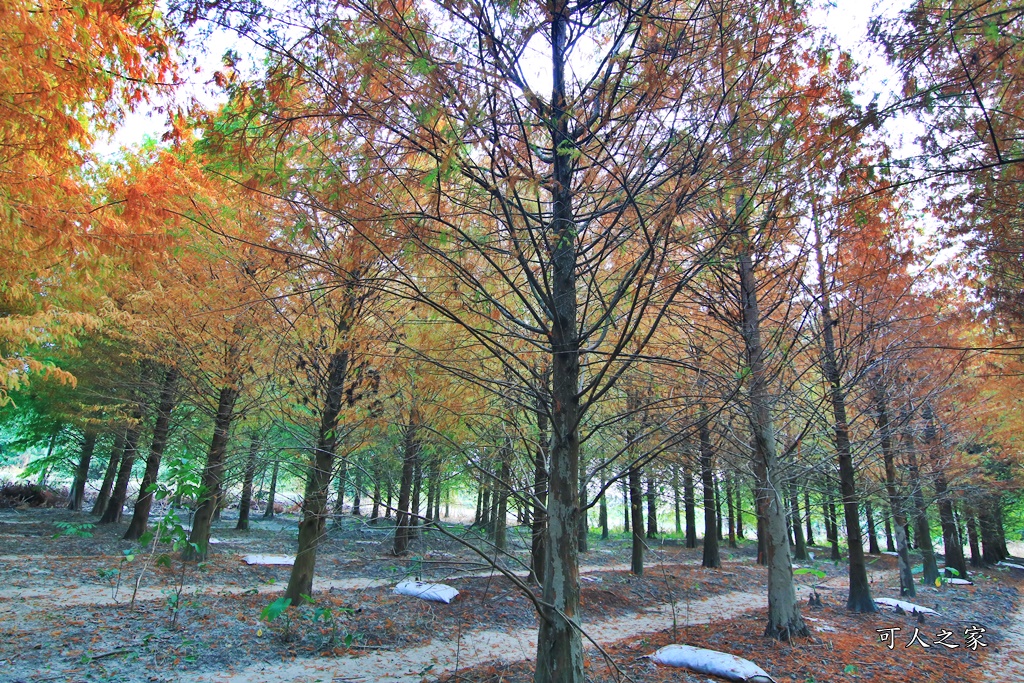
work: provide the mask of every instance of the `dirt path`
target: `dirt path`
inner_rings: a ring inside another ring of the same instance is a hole
[[[1015,610],[1012,621],[1003,629],[1002,638],[998,645],[998,649],[991,652],[985,660],[984,673],[984,682],[989,683],[1007,683],[1013,681],[1024,681],[1024,603]]]
[[[131,601],[134,588],[129,581],[118,589],[115,600],[111,587],[99,585],[90,585],[54,590],[27,588],[0,589],[0,600],[17,601],[52,602],[70,606],[127,604]],[[252,586],[195,584],[185,584],[182,589],[182,595],[259,593],[264,594],[282,592],[286,587],[280,584]],[[314,582],[315,591],[332,590],[360,590],[390,584],[394,581],[357,577],[333,580],[319,579]],[[136,601],[163,600],[175,588],[168,586],[161,588],[142,585],[135,597]]]
[[[134,588],[130,581],[125,581],[118,590],[115,598],[111,587],[99,584],[63,588],[58,591],[41,588],[10,588],[0,589],[0,600],[13,601],[54,602],[69,606],[126,604],[131,601]],[[182,590],[183,595],[219,594],[224,595],[249,593],[268,594],[283,592],[286,586],[282,583],[253,585],[248,587],[231,584],[190,584],[185,585]],[[359,590],[395,584],[395,579],[377,579],[361,577],[351,577],[338,579],[314,579],[314,591],[341,590]],[[135,596],[136,601],[164,600],[173,587],[168,585],[157,587],[151,585],[153,581],[145,580]],[[582,575],[606,571],[624,571],[631,567],[627,564],[583,566],[579,569]],[[451,580],[500,576],[497,571],[458,574],[443,580]],[[0,560],[11,561],[31,561],[31,556],[0,556]],[[665,564],[665,567],[694,565],[692,562]]]
[[[318,682],[385,683],[418,683],[427,675],[435,679],[444,672],[496,660],[515,661],[530,659],[536,655],[536,627],[505,632],[486,630],[469,631],[452,638],[439,638],[414,648],[374,651],[362,656],[302,659],[287,663],[260,663],[229,674],[193,674],[191,680],[204,683],[310,683]],[[642,613],[584,624],[586,635],[602,645],[635,635],[673,627],[673,613],[679,628],[732,617],[767,606],[765,595],[736,591],[688,604],[664,605]]]

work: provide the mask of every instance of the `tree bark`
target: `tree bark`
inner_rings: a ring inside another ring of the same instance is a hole
[[[794,559],[803,561],[808,559],[807,551],[801,521],[796,484],[790,486],[791,525],[794,538],[795,546]]]
[[[420,452],[420,445],[418,432],[419,426],[419,411],[414,405],[410,411],[409,422],[405,429],[404,440],[404,450],[402,474],[399,491],[398,508],[396,512],[396,527],[393,550],[395,555],[401,555],[406,553],[412,536],[412,531],[410,515],[410,506],[412,494],[414,473]]]
[[[779,466],[768,382],[768,370],[765,364],[765,353],[761,341],[757,283],[750,250],[750,237],[744,226],[738,236],[738,259],[742,320],[741,328],[748,370],[748,415],[754,442],[754,466],[757,506],[764,521],[766,560],[768,568],[768,620],[765,630],[765,636],[787,641],[795,636],[807,636],[809,632],[801,617],[796,597],[785,510],[778,473]],[[741,197],[737,202],[737,215],[742,214],[744,202]]]
[[[952,501],[949,496],[948,487],[939,453],[938,432],[931,406],[926,405],[922,416],[926,422],[924,436],[924,442],[929,454],[935,476],[934,486],[943,536],[945,564],[947,571],[952,568],[960,578],[967,578],[967,566],[963,552],[962,541],[954,518]]]
[[[874,383],[875,420],[884,461],[886,489],[895,528],[896,543],[900,576],[901,596],[916,597],[916,592],[909,555],[909,546],[906,534],[906,523],[905,500],[897,487],[895,464],[895,457],[888,411],[888,403],[884,385],[879,377]]]
[[[675,535],[682,535],[681,510],[681,495],[679,479],[679,465],[672,465],[672,480],[673,506],[675,529]]]
[[[909,474],[912,487],[912,497],[915,512],[914,521],[914,534],[917,545],[922,554],[923,571],[922,582],[926,585],[933,585],[939,576],[938,567],[931,536],[930,524],[928,518],[928,511],[923,492],[923,484],[920,477],[914,436],[909,434],[906,441],[909,466]]]
[[[978,511],[979,525],[981,530],[982,560],[985,565],[993,565],[1007,558],[1003,553],[998,531],[998,527],[994,510],[1000,503],[998,496],[989,496],[981,501]]]
[[[872,613],[879,611],[871,595],[865,562],[859,510],[859,498],[856,491],[855,472],[852,456],[846,405],[846,390],[842,381],[842,373],[839,365],[834,330],[837,321],[833,320],[823,249],[821,233],[816,216],[814,216],[815,248],[818,273],[819,293],[818,299],[822,337],[821,361],[824,377],[828,384],[833,421],[833,440],[838,461],[840,489],[847,533],[849,586],[847,610]]]
[[[641,488],[641,472],[635,463],[629,467],[628,474],[630,512],[632,533],[631,538],[631,573],[637,576],[642,576],[644,568],[643,511],[643,504]]]
[[[647,479],[646,501],[647,503],[647,538],[652,539],[656,538],[658,534],[657,511],[657,497],[656,486],[653,473],[648,472]]]
[[[239,515],[235,530],[248,531],[251,512],[253,485],[256,469],[259,446],[259,438],[255,430],[250,436],[250,447],[245,464],[243,476],[243,485],[239,507]]]
[[[544,372],[544,388],[535,396],[535,411],[537,423],[537,444],[534,456],[533,491],[533,506],[531,530],[531,572],[536,582],[541,583],[546,560],[547,534],[547,515],[546,511],[548,484],[548,473],[547,469],[548,451],[550,441],[547,397],[549,392],[548,373]]]
[[[276,458],[273,464],[271,481],[266,503],[266,507],[263,514],[263,518],[272,519],[275,515],[276,493],[279,469],[279,462]]]
[[[587,506],[587,478],[586,465],[584,460],[581,456],[579,459],[579,478],[578,489],[579,493],[578,514],[579,525],[578,530],[578,552],[581,553],[589,552],[588,525],[588,514],[589,510]]]
[[[550,454],[550,485],[548,502],[549,542],[544,575],[535,683],[584,683],[584,670],[579,614],[578,519],[579,424],[580,420],[580,342],[577,329],[576,254],[576,218],[573,211],[573,158],[569,155],[557,153],[552,156],[550,241],[551,249],[550,295],[552,370],[552,438]],[[575,144],[569,132],[570,117],[566,109],[565,59],[569,52],[568,2],[560,0],[549,5],[551,30],[552,90],[549,125],[552,149],[562,150]]]
[[[695,507],[696,507],[694,481],[692,473],[689,468],[684,468],[684,504],[686,532],[685,548],[697,548],[696,520]]]
[[[126,431],[124,451],[119,467],[115,485],[111,491],[110,497],[103,515],[99,521],[100,524],[119,523],[121,519],[133,468],[138,452],[138,442],[140,435],[140,427],[136,425],[141,418],[141,414],[135,413],[136,426],[131,427]]]
[[[89,469],[94,451],[98,433],[93,429],[87,427],[84,431],[82,447],[70,498],[69,509],[76,512],[80,512],[82,508]]]
[[[978,567],[984,566],[980,547],[975,514],[973,508],[967,507],[963,510],[968,536],[971,556],[970,561],[971,566]]]
[[[303,595],[311,596],[318,544],[324,533],[328,516],[328,500],[331,481],[334,475],[334,467],[338,442],[339,418],[343,404],[350,361],[348,350],[339,350],[332,354],[328,369],[327,382],[324,388],[326,396],[321,415],[321,422],[307,477],[302,506],[303,517],[299,524],[297,552],[284,597],[291,599],[293,605],[301,604]]]
[[[702,566],[706,568],[719,568],[721,564],[719,548],[715,487],[713,475],[714,457],[710,437],[710,431],[706,416],[700,423],[699,429],[700,441],[700,459],[704,514],[704,524],[705,528],[703,541]]]
[[[869,554],[877,555],[881,553],[877,539],[876,526],[874,515],[873,507],[870,499],[865,499],[865,512],[867,519],[869,550]]]
[[[812,525],[812,507],[810,501],[810,496],[808,488],[804,486],[804,508],[806,516],[805,522],[806,540],[807,545],[812,547],[815,546]]]
[[[220,503],[222,483],[229,432],[239,391],[235,387],[225,386],[220,391],[213,435],[202,477],[200,499],[193,521],[193,526],[189,539],[189,544],[183,552],[183,559],[187,561],[203,561],[208,555],[212,520],[214,512]]]
[[[150,449],[144,474],[130,524],[123,538],[127,540],[138,540],[146,531],[154,497],[162,456],[169,438],[171,413],[176,402],[176,388],[178,377],[178,370],[171,366],[165,372],[161,389]]]
[[[733,478],[731,472],[726,473],[726,494],[728,521],[728,546],[731,548],[737,548],[735,529],[735,513],[733,500],[734,494]]]
[[[421,521],[420,511],[423,476],[422,457],[422,448],[418,448],[416,460],[415,458],[413,477],[413,487],[410,502],[410,514],[407,520],[407,525],[410,529],[410,538],[418,538]],[[495,490],[492,496],[492,506],[489,516],[488,536],[493,539],[494,533],[494,524],[496,523],[497,491]]]
[[[884,530],[886,541],[887,552],[892,553],[896,553],[896,546],[894,540],[890,518],[891,518],[891,513],[887,515],[884,515],[883,520]]]
[[[826,498],[826,506],[824,511],[826,516],[828,539],[831,546],[831,560],[836,561],[841,560],[841,554],[838,539],[838,527],[836,509],[831,490]]]

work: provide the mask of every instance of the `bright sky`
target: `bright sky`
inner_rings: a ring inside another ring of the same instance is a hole
[[[869,18],[880,11],[890,16],[908,4],[908,0],[894,0],[883,3],[875,3],[870,0],[815,0],[816,7],[811,14],[811,21],[824,27],[835,36],[841,48],[849,51],[865,68],[862,91],[858,98],[859,103],[867,104],[875,94],[888,92],[895,76],[877,51],[866,41]],[[213,74],[221,66],[221,56],[230,48],[251,60],[253,51],[250,44],[227,32],[219,32],[202,41],[203,53],[195,55],[195,66],[183,68],[181,74],[184,81],[175,94],[174,101],[185,107],[193,98],[209,106],[217,102],[217,93],[209,84]],[[129,115],[116,135],[97,144],[96,151],[103,156],[114,156],[121,147],[140,144],[148,137],[159,139],[166,129],[168,101],[161,99],[151,106]],[[884,102],[886,98],[884,93],[880,99]]]

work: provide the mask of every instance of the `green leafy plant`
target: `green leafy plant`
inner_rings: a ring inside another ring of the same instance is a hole
[[[92,523],[83,523],[77,524],[69,522],[57,521],[54,526],[59,530],[52,536],[55,538],[66,536],[70,536],[84,538],[91,538],[93,535],[92,531],[96,525]]]
[[[124,550],[121,559],[117,568],[102,568],[97,570],[97,575],[103,580],[107,581],[111,589],[111,598],[116,602],[120,587],[122,582],[123,574],[126,565],[135,559],[135,553],[131,550]]]
[[[284,616],[281,637],[284,642],[288,642],[292,639],[291,628],[291,619],[288,610],[292,603],[291,598],[286,598],[282,597],[275,600],[261,610],[260,619],[270,624],[274,623],[279,617]]]

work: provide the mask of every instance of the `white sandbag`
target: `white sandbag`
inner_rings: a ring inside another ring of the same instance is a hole
[[[1024,566],[1017,564],[1013,563],[1009,563],[1001,561],[996,564],[996,566],[1001,567],[1006,567],[1015,569],[1024,570]]]
[[[655,663],[667,666],[686,668],[699,673],[720,676],[732,681],[743,683],[775,683],[773,679],[761,668],[752,662],[737,656],[717,651],[685,645],[667,645],[649,656]]]
[[[247,555],[242,558],[244,562],[250,565],[271,565],[290,566],[294,565],[295,558],[293,556],[277,555],[271,555],[256,554],[252,555]]]
[[[899,553],[894,551],[883,551],[882,554],[891,556],[895,557],[899,557]]]
[[[442,584],[434,584],[417,581],[402,581],[394,589],[395,594],[421,598],[425,600],[437,602],[450,603],[453,599],[459,595],[459,591],[450,586]]]
[[[975,585],[972,581],[966,579],[958,578],[951,578],[947,580],[949,584],[956,585]]]
[[[915,612],[930,614],[939,614],[934,610],[905,601],[889,598],[874,598],[875,604],[888,607],[894,610],[897,606],[909,613]]]

